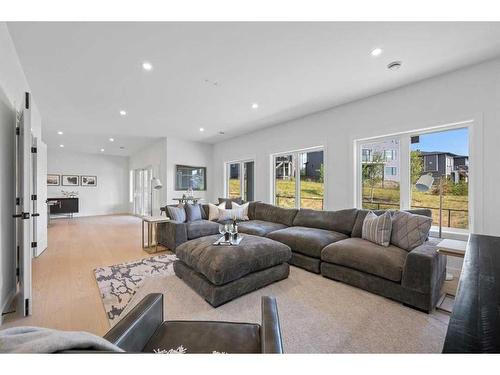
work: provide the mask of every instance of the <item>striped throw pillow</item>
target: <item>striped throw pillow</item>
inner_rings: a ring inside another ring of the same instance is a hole
[[[390,213],[386,211],[383,215],[378,216],[374,213],[370,211],[366,216],[363,222],[362,231],[362,238],[369,241],[385,247],[389,246],[391,238],[392,226],[392,219]]]

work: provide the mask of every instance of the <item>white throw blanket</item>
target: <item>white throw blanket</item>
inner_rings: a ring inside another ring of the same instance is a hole
[[[103,338],[87,332],[63,331],[37,327],[16,327],[3,330],[0,331],[0,353],[53,353],[70,350],[85,350],[100,351],[123,352],[123,350]]]

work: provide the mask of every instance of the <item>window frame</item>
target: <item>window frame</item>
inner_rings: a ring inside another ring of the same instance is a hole
[[[299,154],[304,153],[322,151],[323,153],[323,167],[326,172],[327,168],[327,152],[325,146],[316,146],[307,148],[298,149],[276,153],[270,155],[271,175],[270,187],[271,197],[271,201],[273,205],[276,205],[276,187],[275,183],[276,179],[276,170],[275,165],[277,157],[293,155],[294,166],[296,171],[295,194],[295,208],[300,208],[301,199],[300,198],[300,165]],[[324,173],[323,190],[323,211],[327,206],[327,190],[326,192],[328,173]]]
[[[480,221],[483,204],[480,186],[483,176],[481,169],[483,156],[481,152],[482,146],[482,117],[478,115],[467,120],[408,131],[373,137],[358,139],[354,139],[354,184],[355,204],[357,208],[362,208],[362,176],[361,172],[362,158],[362,145],[368,142],[377,142],[392,139],[400,139],[400,155],[399,159],[400,177],[400,209],[409,209],[411,205],[410,166],[410,159],[411,137],[438,132],[468,128],[468,154],[469,167],[468,182],[469,186],[468,197],[468,229],[450,228],[443,228],[443,238],[467,239],[469,234],[482,230],[482,221]],[[435,236],[437,232],[436,225],[431,228],[431,236]],[[425,170],[425,162],[423,171],[430,172],[430,170]]]
[[[249,159],[244,159],[229,161],[224,162],[224,194],[226,198],[229,198],[229,188],[230,166],[233,164],[239,164],[240,172],[239,176],[240,184],[240,189],[241,199],[245,200],[243,196],[244,188],[244,165],[249,162],[253,162],[254,173],[253,184],[254,200],[256,199],[255,195],[256,181],[256,175],[255,171],[256,167],[256,162],[255,158],[247,158]]]

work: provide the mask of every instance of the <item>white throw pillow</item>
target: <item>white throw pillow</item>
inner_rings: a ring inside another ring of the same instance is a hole
[[[209,215],[208,220],[213,221],[218,221],[219,219],[219,209],[224,209],[225,207],[225,202],[220,203],[222,204],[216,205],[215,205],[211,203],[208,204],[209,208]]]
[[[382,246],[388,247],[390,243],[391,239],[392,225],[392,220],[390,212],[386,212],[378,217],[374,212],[370,211],[366,216],[363,223],[362,230],[362,238],[369,241]]]
[[[248,214],[249,202],[242,204],[241,205],[234,202],[232,202],[232,210],[235,211],[234,213],[236,217],[236,220],[247,221],[249,220]]]

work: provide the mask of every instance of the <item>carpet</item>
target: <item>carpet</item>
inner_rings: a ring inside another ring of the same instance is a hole
[[[126,263],[96,268],[94,273],[108,319],[111,327],[115,325],[121,317],[123,312],[137,291],[146,280],[174,274],[173,267],[173,262],[177,259],[175,255],[165,254]]]
[[[268,295],[276,297],[282,330],[285,352],[290,353],[441,353],[449,319],[448,315],[438,311],[428,314],[406,307],[399,303],[354,287],[291,266],[290,275],[288,279],[275,283],[216,308],[211,306],[181,280],[175,276],[148,278],[141,285],[123,311],[122,316],[129,312],[146,294],[158,292],[164,294],[165,318],[169,320],[217,320],[260,323],[261,318],[260,303],[261,296]]]

